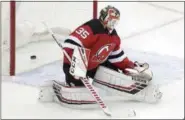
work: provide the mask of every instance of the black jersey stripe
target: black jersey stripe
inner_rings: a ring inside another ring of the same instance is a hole
[[[63,42],[66,43],[67,43],[78,46],[79,47],[83,47],[81,45],[74,41],[70,39],[67,39]]]
[[[121,52],[115,55],[111,55],[107,58],[110,59],[115,59],[121,57],[123,54],[124,56],[124,51],[121,51]]]

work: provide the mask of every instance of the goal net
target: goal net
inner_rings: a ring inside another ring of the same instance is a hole
[[[2,58],[1,62],[2,66],[2,71],[1,75],[13,75],[27,71],[52,62],[58,60],[62,60],[63,55],[60,49],[49,34],[42,22],[46,22],[56,35],[59,40],[64,40],[67,35],[78,26],[82,24],[86,21],[97,17],[97,1],[82,2],[84,1],[78,2],[72,2],[62,1],[60,2],[2,2],[1,7],[1,13],[2,17],[1,22],[2,27],[1,52]]]

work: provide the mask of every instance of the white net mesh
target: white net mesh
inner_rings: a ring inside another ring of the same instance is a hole
[[[48,33],[42,23],[43,21],[47,22],[54,32],[60,37],[65,37],[72,30],[86,21],[93,18],[93,2],[16,2],[16,60],[16,73],[18,73],[26,71],[51,62],[55,60],[60,60],[62,55],[59,47],[53,42],[52,37]],[[9,63],[10,55],[9,57],[10,39],[10,2],[2,2],[2,27],[3,33],[1,45],[3,58],[2,62],[3,68],[3,75],[9,73],[9,67],[10,61]],[[38,59],[35,60],[33,65],[33,60],[29,60],[31,55],[36,55]],[[46,51],[44,50],[48,50],[48,55],[41,55]],[[48,60],[48,56],[53,59]]]

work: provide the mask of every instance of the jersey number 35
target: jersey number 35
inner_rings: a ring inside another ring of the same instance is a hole
[[[85,29],[81,27],[82,28],[77,29],[75,32],[80,35],[83,39],[87,38],[87,37],[89,34]]]

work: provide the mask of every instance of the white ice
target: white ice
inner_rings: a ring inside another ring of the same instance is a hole
[[[157,8],[144,3],[136,3],[134,2],[130,3],[126,2],[126,3],[107,2],[105,3],[101,2],[99,6],[101,8],[107,4],[111,4],[119,8],[122,16],[118,30],[120,35],[123,39],[122,44],[129,58],[133,60],[144,61],[148,62],[154,74],[154,78],[153,80],[155,84],[159,84],[163,93],[162,101],[157,104],[149,104],[137,102],[124,101],[122,97],[117,96],[111,99],[107,97],[106,102],[113,112],[121,115],[124,114],[124,109],[131,108],[136,110],[137,116],[131,118],[138,118],[142,119],[145,118],[151,119],[152,118],[171,118],[180,119],[184,118],[184,15],[179,12],[169,11],[169,9]],[[99,108],[91,110],[79,110],[67,108],[54,103],[41,103],[37,101],[38,94],[38,90],[37,86],[45,81],[55,79],[63,81],[64,77],[62,73],[62,66],[61,61],[55,61],[54,63],[50,63],[33,70],[24,72],[13,77],[5,76],[2,77],[2,99],[1,103],[2,107],[2,118],[28,118],[53,119],[57,118],[59,119],[72,118],[76,119],[85,118],[107,118]],[[184,12],[184,7],[183,3],[168,3],[166,7],[179,11]],[[32,49],[34,47],[34,51],[39,51],[40,47],[35,47],[37,45],[32,45]],[[34,65],[41,61],[34,60],[31,65]],[[164,3],[155,3],[155,4],[164,6]],[[46,44],[41,44],[44,49]],[[27,49],[31,50],[31,46]],[[22,54],[27,55],[23,51]],[[48,55],[42,55],[45,57]],[[42,53],[38,55],[44,54]]]

